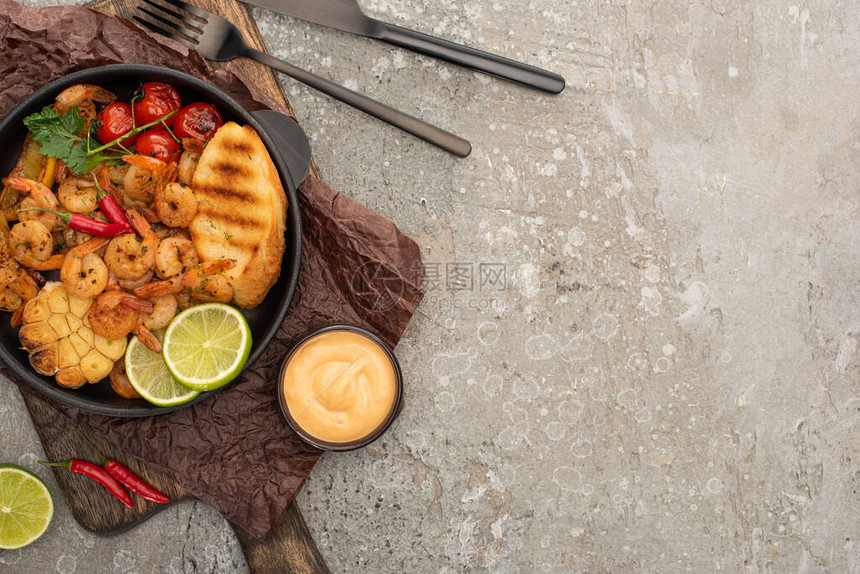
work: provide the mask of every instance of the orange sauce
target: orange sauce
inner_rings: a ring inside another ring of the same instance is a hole
[[[282,398],[295,422],[309,434],[320,440],[335,443],[345,443],[366,437],[379,427],[391,413],[395,403],[397,388],[395,369],[383,347],[363,334],[347,330],[334,330],[321,333],[303,342],[292,355],[282,373],[280,382]]]

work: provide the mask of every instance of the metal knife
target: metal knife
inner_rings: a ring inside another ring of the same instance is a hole
[[[560,75],[493,54],[481,51],[442,39],[382,22],[365,15],[355,0],[243,0],[250,4],[300,19],[352,33],[385,41],[396,45],[548,92],[559,93],[564,89],[565,81]]]

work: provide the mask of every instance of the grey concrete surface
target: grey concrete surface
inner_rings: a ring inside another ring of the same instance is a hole
[[[436,1],[376,0],[362,3],[368,14],[555,70],[569,80],[563,95],[551,97],[394,48],[259,10],[254,13],[271,52],[470,138],[475,152],[458,160],[291,81],[284,82],[327,182],[394,221],[420,244],[434,283],[398,350],[408,383],[406,408],[385,439],[361,452],[323,456],[298,500],[310,527],[333,572],[860,572],[860,354],[860,219],[860,30],[856,3],[847,1],[716,0]],[[1,570],[12,572],[237,572],[247,567],[225,521],[201,503],[174,507],[127,534],[103,540],[79,529],[61,503],[48,535],[23,551],[0,553]],[[5,383],[0,388],[0,459],[31,464],[42,452],[16,390]],[[488,281],[501,265],[506,283]]]

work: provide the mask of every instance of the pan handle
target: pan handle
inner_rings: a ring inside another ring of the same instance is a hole
[[[297,189],[307,175],[311,161],[311,148],[307,137],[295,119],[283,113],[272,110],[262,110],[251,113],[262,125],[266,132],[274,142],[278,154],[282,157],[288,168],[288,177],[293,189]]]

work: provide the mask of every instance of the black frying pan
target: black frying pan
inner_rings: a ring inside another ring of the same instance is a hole
[[[281,177],[288,201],[286,249],[279,278],[259,307],[244,312],[251,328],[253,343],[247,366],[255,362],[270,342],[284,318],[294,294],[298,279],[301,254],[301,225],[296,188],[306,175],[310,161],[310,150],[307,138],[292,118],[273,111],[248,112],[223,92],[203,80],[168,68],[132,64],[97,67],[70,74],[43,87],[17,105],[0,123],[0,140],[6,144],[0,152],[0,174],[4,177],[11,171],[20,154],[26,131],[23,125],[23,118],[47,105],[52,105],[55,96],[66,87],[81,83],[95,84],[112,91],[122,100],[128,101],[131,94],[142,82],[159,80],[177,88],[184,103],[199,101],[211,103],[218,108],[224,119],[253,127],[258,133],[269,151]],[[169,412],[203,400],[216,391],[204,393],[188,403],[174,407],[157,407],[141,399],[123,399],[112,391],[107,380],[73,390],[60,387],[53,378],[39,375],[30,366],[27,353],[20,348],[16,329],[9,324],[10,313],[0,313],[0,359],[30,386],[57,401],[92,413],[124,417],[149,416]]]

